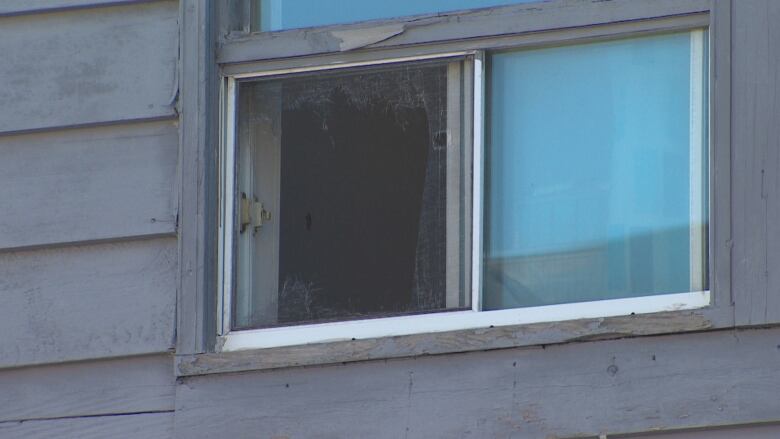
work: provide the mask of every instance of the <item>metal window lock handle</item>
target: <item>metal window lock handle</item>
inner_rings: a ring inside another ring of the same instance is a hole
[[[256,232],[261,228],[263,224],[270,221],[272,217],[271,212],[266,210],[261,202],[260,203],[256,197],[249,198],[246,193],[242,192],[240,200],[240,233],[243,233],[250,224],[253,228],[254,232]]]

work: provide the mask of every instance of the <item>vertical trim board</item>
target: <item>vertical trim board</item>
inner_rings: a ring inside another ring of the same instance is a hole
[[[179,186],[179,233],[178,250],[179,262],[176,331],[177,329],[176,350],[178,354],[200,353],[212,349],[216,336],[216,272],[217,220],[216,171],[218,139],[218,130],[214,128],[218,109],[218,83],[215,75],[213,21],[214,2],[206,0],[182,0],[180,4],[180,38],[181,42],[179,68],[181,72],[180,91],[181,114],[179,136],[180,181]]]
[[[731,33],[731,0],[713,0],[712,24],[710,30],[711,46],[710,66],[712,70],[710,86],[710,140],[711,144],[710,157],[711,162],[710,193],[710,275],[714,306],[728,315],[729,325],[733,325],[732,253],[732,225],[731,116]]]
[[[780,44],[776,43],[780,37],[776,24],[780,19],[780,4],[774,0],[733,1],[733,67],[734,71],[733,82],[733,205],[734,251],[733,280],[736,320],[737,325],[756,325],[780,322],[780,220],[780,119]]]

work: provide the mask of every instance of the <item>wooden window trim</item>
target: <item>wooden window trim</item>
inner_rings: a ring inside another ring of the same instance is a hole
[[[380,20],[362,23],[219,38],[215,26],[210,1],[195,0],[182,7],[181,105],[182,113],[180,220],[180,273],[177,328],[177,376],[194,375],[483,350],[724,328],[734,326],[734,315],[730,287],[730,184],[730,43],[730,2],[726,0],[655,0],[639,3],[629,0],[561,0],[395,20]],[[710,252],[712,305],[694,310],[498,327],[229,352],[218,352],[216,332],[215,217],[216,160],[219,77],[254,70],[288,68],[348,62],[400,54],[423,54],[454,49],[473,50],[578,42],[692,28],[703,25],[709,27],[711,46],[710,71],[711,203]],[[368,35],[380,34],[395,26],[398,32],[374,41]]]

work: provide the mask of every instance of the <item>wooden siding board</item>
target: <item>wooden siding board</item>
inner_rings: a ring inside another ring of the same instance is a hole
[[[174,378],[172,372],[172,355],[159,355],[61,364],[0,370],[0,422],[130,413],[172,411],[174,406]]]
[[[149,353],[166,352],[172,348],[174,333],[176,278],[176,239],[162,238],[116,243],[5,253],[0,255],[0,290],[4,303],[0,311],[0,367],[7,367]]]
[[[126,4],[150,2],[159,0],[3,0],[0,4],[0,16],[27,14],[58,11],[70,9],[100,7]]]
[[[0,67],[0,103],[0,132],[19,132],[56,127],[102,123],[123,120],[170,117],[176,116],[171,102],[175,96],[178,47],[177,1],[162,1],[154,3],[82,10],[69,12],[0,18],[0,53],[4,54]]]
[[[539,348],[500,350],[464,354],[271,371],[181,378],[176,391],[176,437],[189,438],[244,435],[249,431],[262,437],[417,438],[442,437],[510,437],[514,438],[577,437],[607,433],[628,433],[776,420],[780,411],[780,368],[779,329],[727,331],[556,345]],[[750,358],[750,368],[745,368],[745,358]]]
[[[780,20],[780,5],[774,0],[744,1],[733,2],[733,122],[733,227],[734,231],[733,278],[736,324],[743,325],[774,323],[780,321],[780,250],[780,159],[780,61],[780,32],[775,24]]]
[[[148,123],[50,132],[12,136],[0,136],[0,197],[3,201],[3,209],[14,214],[0,216],[0,250],[32,246],[175,233],[174,183],[176,174],[178,141],[178,127],[172,122]]]
[[[0,437],[7,439],[35,439],[64,438],[93,439],[118,438],[169,439],[173,437],[173,413],[149,413],[129,415],[78,418],[0,423]]]

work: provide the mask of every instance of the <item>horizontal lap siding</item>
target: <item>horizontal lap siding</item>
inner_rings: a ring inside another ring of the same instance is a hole
[[[14,213],[0,216],[0,251],[22,247],[117,238],[175,233],[175,201],[174,197],[178,142],[178,127],[171,121],[146,123],[0,137],[0,198],[3,202],[3,211]]]
[[[0,51],[3,55],[0,71],[0,133],[23,131],[147,118],[175,117],[172,101],[175,95],[178,42],[178,3],[171,0],[125,6],[81,10],[69,12],[17,16],[0,18]]]
[[[48,439],[52,438],[83,439],[103,439],[107,438],[128,439],[168,439],[173,437],[173,413],[147,413],[143,414],[63,419],[0,423],[0,436],[4,439]]]
[[[729,331],[568,344],[531,349],[519,349],[342,365],[184,378],[177,387],[176,432],[179,438],[241,437],[250,432],[257,437],[388,438],[582,437],[608,433],[622,433],[775,420],[780,412],[780,329],[769,330]],[[745,367],[745,358],[750,358],[750,367]]]
[[[174,380],[171,350],[174,346],[177,263],[176,217],[179,134],[175,105],[178,55],[178,1],[46,0],[9,0],[0,3],[0,127],[0,299],[0,438],[105,438],[169,438],[173,436]]]
[[[0,369],[0,423],[11,421],[117,414],[172,411],[174,403],[174,377],[172,373],[172,356],[168,354],[146,356],[8,369]]]
[[[7,15],[18,15],[78,8],[84,8],[124,4],[139,3],[160,0],[3,0],[0,4],[0,16]]]
[[[780,26],[780,2],[773,0],[733,0],[732,98],[733,252],[733,287],[736,309],[737,325],[775,323],[780,322]]]
[[[4,305],[0,311],[0,368],[15,367],[168,352],[174,347],[177,258],[176,225],[178,142],[179,134],[174,105],[177,86],[178,40],[178,1],[134,1],[111,7],[108,1],[59,1],[3,2],[0,13],[0,47],[5,62],[0,63],[0,192],[5,215],[0,216],[0,292]],[[0,419],[71,416],[66,405],[44,415],[21,407],[0,415]],[[33,376],[43,370],[53,378],[72,372],[72,366],[65,364],[58,368],[13,371],[22,383],[31,379],[29,388],[35,388]],[[105,410],[94,408],[74,416],[115,412],[108,403]],[[134,411],[159,410],[159,404],[143,402]],[[40,14],[42,7],[60,11]],[[102,364],[83,363],[87,369]]]
[[[176,238],[159,238],[158,239],[0,253],[0,290],[3,300],[0,322],[0,367],[16,366],[168,351],[173,345],[174,333],[176,277]]]

